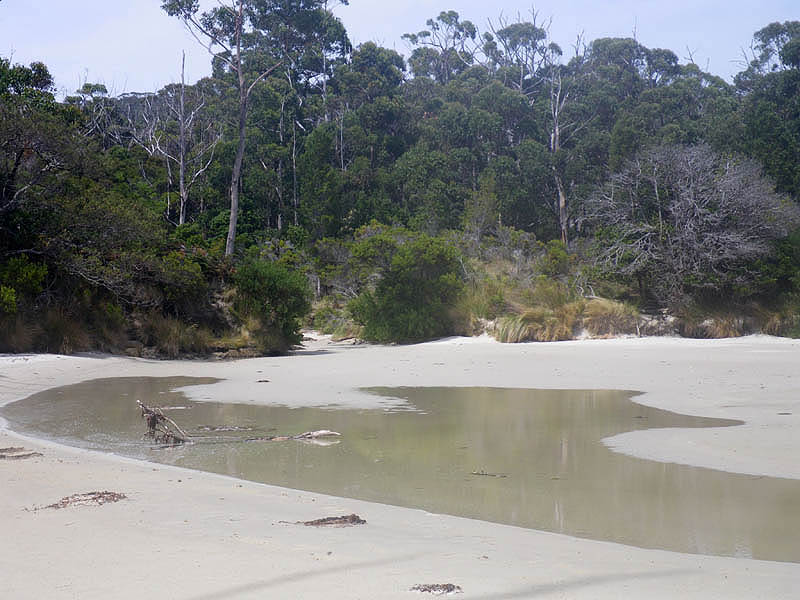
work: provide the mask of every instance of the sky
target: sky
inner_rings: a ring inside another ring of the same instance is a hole
[[[685,63],[690,55],[700,67],[729,81],[741,68],[743,52],[749,47],[754,32],[773,21],[800,20],[800,0],[540,0],[532,4],[529,0],[350,0],[349,5],[334,7],[355,45],[372,41],[408,56],[411,51],[400,35],[425,29],[425,21],[445,10],[455,10],[464,19],[472,20],[482,32],[487,29],[488,20],[527,18],[534,6],[540,21],[550,21],[551,38],[567,52],[580,33],[587,42],[600,37],[635,37],[647,48],[669,48]],[[0,57],[10,58],[13,63],[44,62],[53,74],[60,94],[71,93],[85,82],[104,83],[112,95],[130,92],[151,91],[180,80],[181,51],[186,51],[186,78],[190,83],[210,73],[210,58],[179,22],[160,10],[161,0],[0,0]],[[213,5],[216,0],[200,0],[203,6]]]

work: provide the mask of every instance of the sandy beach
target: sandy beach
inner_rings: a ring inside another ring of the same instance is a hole
[[[687,554],[640,548],[287,489],[121,458],[36,440],[0,428],[0,448],[23,447],[42,456],[0,462],[0,599],[123,599],[147,596],[185,600],[265,598],[396,599],[430,596],[410,591],[416,584],[453,583],[464,591],[455,597],[492,600],[535,598],[603,599],[620,598],[796,598],[800,584],[800,564]],[[296,406],[374,406],[378,399],[357,389],[370,386],[473,386],[560,389],[619,389],[640,391],[639,403],[686,414],[742,420],[744,425],[724,428],[639,430],[604,440],[615,451],[657,461],[674,462],[745,474],[800,479],[800,340],[755,336],[725,340],[692,340],[669,338],[620,339],[502,345],[485,338],[457,338],[410,346],[337,345],[322,337],[310,340],[294,356],[223,362],[149,360],[106,356],[0,355],[0,406],[53,387],[99,378],[129,376],[199,376],[220,378],[219,384],[186,388],[190,398]],[[36,510],[71,494],[107,490],[125,494],[127,499],[107,505]],[[294,522],[353,513],[366,519],[367,525],[345,528],[298,527]]]

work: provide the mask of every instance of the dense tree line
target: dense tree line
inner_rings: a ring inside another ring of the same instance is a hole
[[[191,85],[181,81],[161,90],[110,97],[102,85],[88,83],[61,102],[54,97],[52,78],[43,62],[20,66],[0,58],[0,350],[157,347],[161,353],[256,345],[263,351],[285,351],[295,341],[311,295],[325,301],[316,310],[319,320],[346,320],[371,339],[408,341],[475,329],[474,320],[522,314],[535,302],[547,304],[550,319],[560,319],[553,297],[563,292],[573,300],[601,295],[675,313],[759,306],[784,324],[771,329],[784,333],[800,327],[800,234],[800,22],[772,23],[754,34],[752,58],[731,84],[664,49],[649,49],[632,38],[579,39],[568,51],[557,44],[536,17],[492,20],[482,29],[449,10],[429,19],[423,31],[406,34],[409,57],[369,42],[352,48],[345,29],[324,0],[230,0],[203,14],[192,0],[164,0],[165,17],[181,18],[212,53],[212,75]]]

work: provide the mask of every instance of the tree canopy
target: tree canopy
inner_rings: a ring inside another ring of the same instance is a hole
[[[161,89],[112,97],[101,83],[87,82],[61,102],[55,98],[51,74],[43,62],[21,65],[0,57],[0,325],[7,348],[52,346],[54,337],[29,324],[72,320],[81,327],[60,330],[72,349],[100,340],[144,340],[181,322],[187,329],[178,346],[197,347],[202,327],[216,340],[257,318],[262,348],[290,349],[309,303],[301,301],[310,285],[316,303],[324,301],[360,321],[371,338],[413,340],[443,334],[457,326],[453,308],[481,286],[494,290],[478,312],[487,316],[515,310],[546,288],[571,299],[603,286],[644,306],[674,306],[714,296],[731,302],[762,297],[788,308],[800,295],[796,229],[800,179],[800,21],[772,22],[754,34],[750,59],[731,84],[665,48],[648,48],[634,38],[601,38],[560,45],[535,13],[474,23],[443,9],[406,36],[408,56],[369,41],[355,48],[325,0],[227,0],[202,13],[196,0],[162,0],[165,17],[181,18],[210,53],[212,75],[195,83],[177,82]],[[490,274],[500,271],[527,291],[508,303]],[[278,296],[280,308],[258,300],[260,291]],[[557,280],[549,289],[541,277]]]

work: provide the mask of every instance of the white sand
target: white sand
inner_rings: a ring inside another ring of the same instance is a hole
[[[138,462],[40,442],[0,429],[0,447],[21,446],[44,453],[42,458],[0,461],[0,599],[94,599],[155,597],[186,600],[264,598],[393,599],[419,597],[408,589],[419,583],[455,583],[465,591],[457,597],[491,599],[544,598],[798,598],[800,564],[681,554],[630,547],[250,483],[219,476]],[[389,347],[335,345],[323,338],[309,343],[297,356],[228,362],[162,362],[112,357],[0,356],[0,406],[44,389],[100,377],[133,376],[212,376],[225,379],[216,385],[188,389],[192,397],[291,405],[374,405],[377,399],[357,391],[360,386],[426,385],[633,389],[647,392],[636,401],[683,413],[744,420],[746,425],[731,428],[644,430],[606,440],[616,450],[648,458],[762,475],[800,478],[800,342],[766,337],[730,340],[624,339],[543,344],[503,345],[484,339],[451,339],[417,346]],[[65,496],[96,489],[127,493],[128,500],[102,506],[33,511]],[[341,529],[304,528],[283,523],[354,512],[367,519],[368,525]]]

